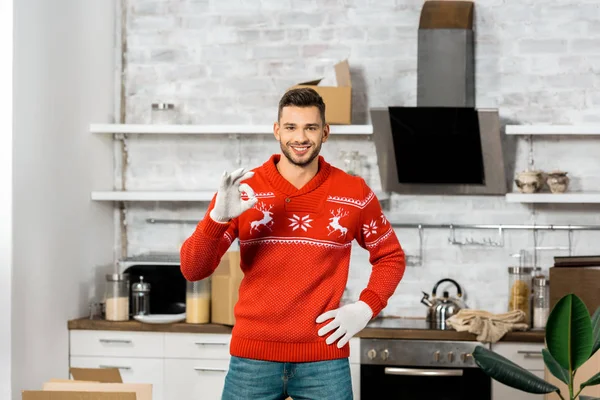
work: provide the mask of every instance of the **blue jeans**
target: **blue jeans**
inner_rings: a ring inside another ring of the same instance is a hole
[[[222,400],[284,400],[289,396],[294,400],[353,400],[351,376],[349,362],[347,358],[316,362],[286,363],[256,360],[232,356],[225,382]]]

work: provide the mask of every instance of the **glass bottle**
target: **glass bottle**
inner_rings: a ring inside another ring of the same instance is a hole
[[[129,274],[106,274],[105,311],[105,319],[112,321],[125,321],[129,320]]]
[[[533,278],[533,329],[544,329],[550,312],[549,284],[549,280],[543,275],[538,275]]]
[[[531,308],[532,286],[532,275],[533,267],[513,266],[508,268],[509,278],[509,293],[508,311],[521,310],[525,313],[525,318],[523,322],[530,326],[531,326]]]
[[[210,321],[211,295],[211,278],[210,277],[197,281],[187,281],[186,296],[186,322],[196,324],[207,323]]]
[[[132,303],[133,309],[132,311],[133,315],[150,315],[150,293],[151,285],[143,280],[143,276],[139,276],[140,281],[133,284],[131,289],[132,293]]]

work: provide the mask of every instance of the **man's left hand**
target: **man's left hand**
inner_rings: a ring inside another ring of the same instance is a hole
[[[328,311],[320,315],[316,320],[317,324],[333,318],[333,320],[318,331],[318,336],[323,336],[335,329],[334,333],[327,337],[326,342],[329,345],[340,339],[337,344],[338,349],[344,347],[353,336],[362,330],[372,318],[373,313],[370,307],[363,301],[357,302],[345,305],[337,309]]]

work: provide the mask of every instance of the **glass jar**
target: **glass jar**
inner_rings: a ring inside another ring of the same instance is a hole
[[[129,274],[106,274],[105,309],[105,319],[112,321],[125,321],[129,320]]]
[[[163,125],[176,124],[177,122],[177,115],[175,105],[171,103],[153,103],[151,109],[151,118],[153,124]]]
[[[132,311],[133,315],[150,315],[150,293],[151,285],[148,283],[143,281],[143,276],[139,276],[140,281],[133,284],[131,288],[132,296]]]
[[[211,295],[211,279],[210,277],[197,281],[187,281],[186,296],[186,322],[196,324],[207,323],[210,321]]]
[[[543,275],[538,275],[533,278],[533,329],[544,329],[550,312],[549,284],[549,280]]]
[[[525,318],[523,322],[530,326],[531,326],[531,307],[532,285],[532,274],[533,268],[520,266],[518,267],[508,267],[509,279],[509,294],[508,311],[520,310],[525,313]]]

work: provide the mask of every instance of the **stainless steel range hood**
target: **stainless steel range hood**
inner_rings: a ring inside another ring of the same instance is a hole
[[[383,190],[404,194],[437,194],[500,195],[506,193],[507,187],[498,109],[475,109],[473,14],[474,3],[465,1],[426,1],[422,9],[418,35],[417,107],[390,106],[370,109],[374,138]]]

